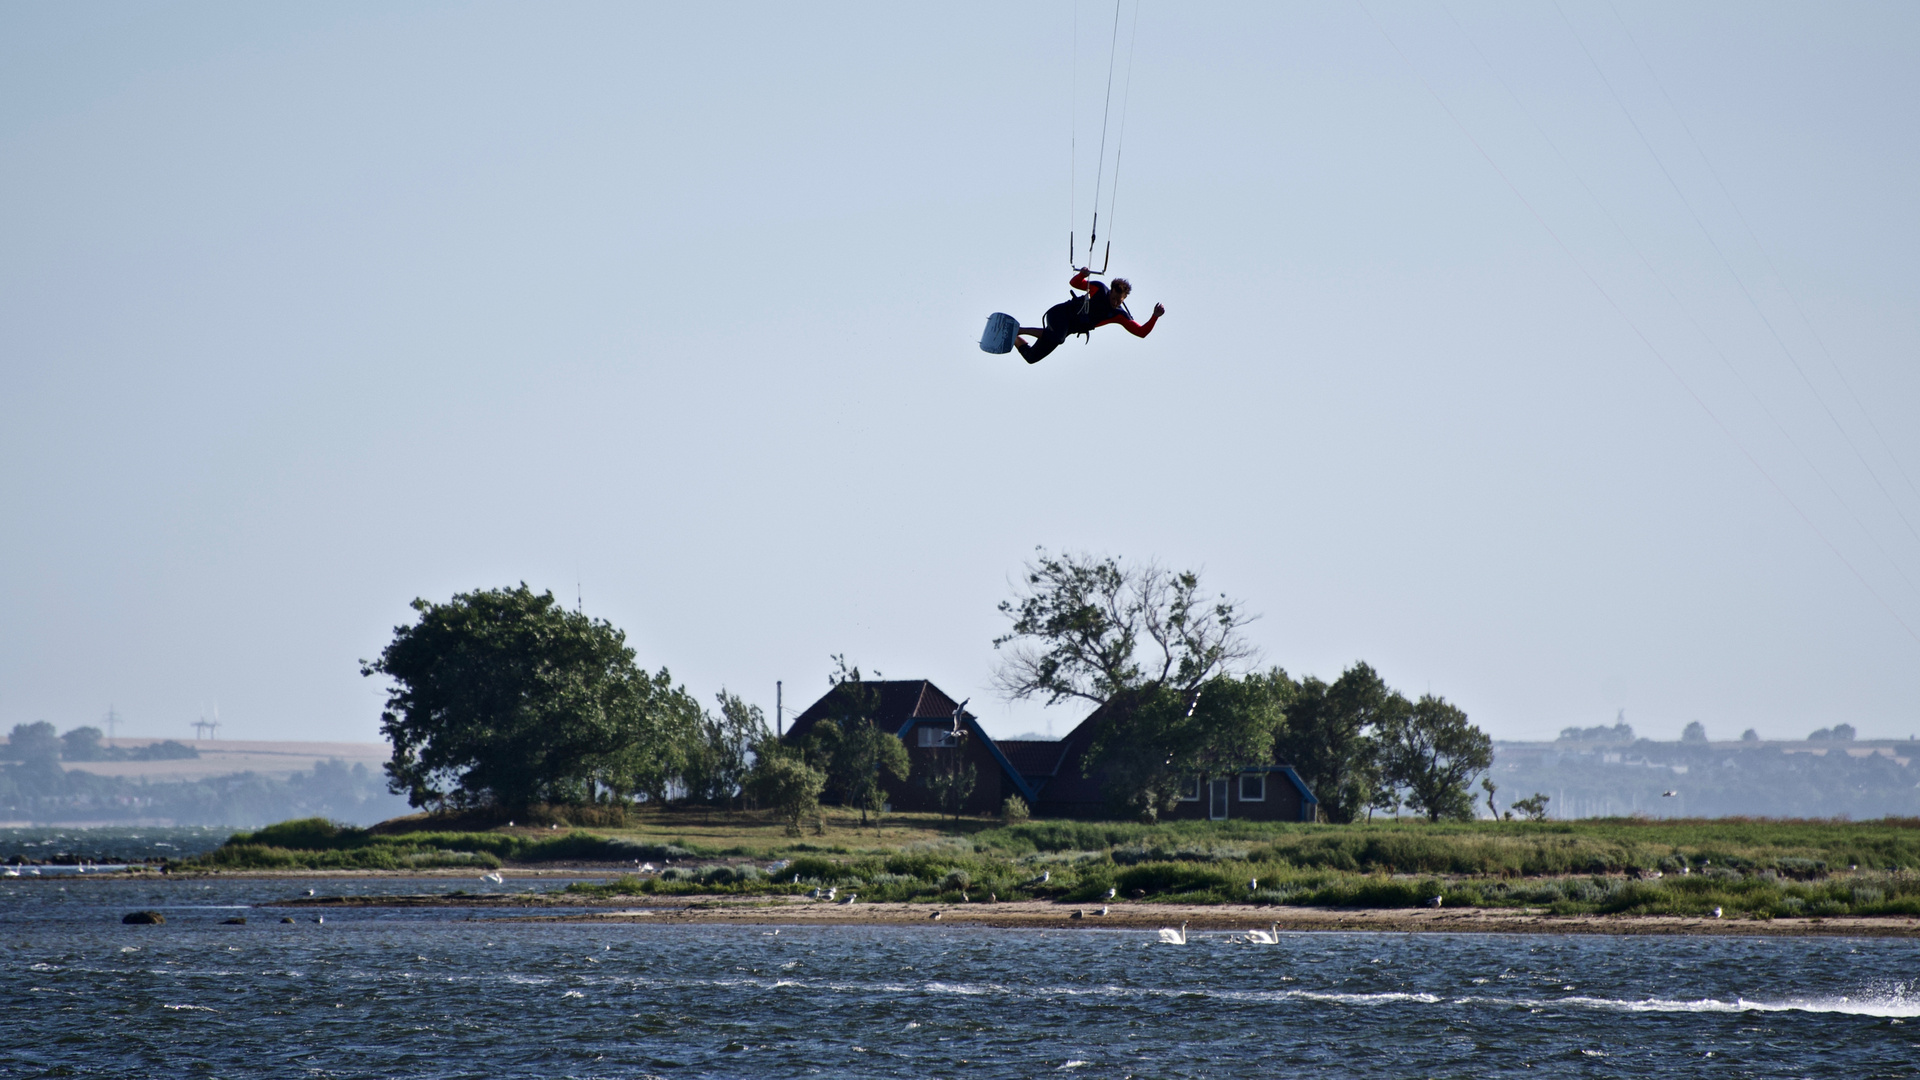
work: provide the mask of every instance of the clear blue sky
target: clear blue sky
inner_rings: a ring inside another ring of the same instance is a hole
[[[1908,4],[1535,4],[1146,4],[1140,7],[1113,263],[1171,314],[1146,342],[1109,329],[1031,368],[973,345],[989,311],[1034,319],[1064,296],[1074,115],[1084,236],[1112,8],[1082,2],[1076,81],[1073,5],[8,4],[0,17],[0,722],[95,723],[112,702],[132,733],[180,736],[217,702],[227,737],[372,739],[382,691],[356,672],[421,598],[527,580],[625,628],[641,656],[707,698],[724,685],[771,709],[776,678],[802,706],[824,687],[829,653],[968,696],[998,734],[1043,728],[1047,713],[991,699],[997,605],[1036,544],[1190,565],[1263,616],[1251,629],[1268,662],[1325,678],[1364,658],[1405,691],[1444,694],[1499,738],[1627,719],[1658,738],[1697,718],[1716,736],[1793,736],[1843,720],[1876,737],[1920,732],[1920,380],[1915,191],[1920,189],[1920,9]]]

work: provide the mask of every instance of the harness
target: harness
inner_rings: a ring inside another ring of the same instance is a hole
[[[1059,313],[1065,336],[1079,335],[1086,339],[1092,330],[1117,317],[1132,318],[1125,304],[1113,305],[1108,298],[1112,295],[1104,284],[1090,281],[1090,286],[1083,297],[1070,296],[1068,301],[1049,310],[1049,317]],[[1098,311],[1093,303],[1096,292],[1103,298]]]

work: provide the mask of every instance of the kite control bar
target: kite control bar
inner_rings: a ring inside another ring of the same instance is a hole
[[[1103,259],[1102,266],[1098,271],[1076,265],[1075,260],[1076,241],[1075,234],[1070,231],[1069,254],[1069,264],[1076,270],[1085,269],[1088,273],[1103,277],[1107,272],[1107,268],[1110,257],[1111,241],[1109,240],[1103,252]],[[1097,232],[1094,239],[1090,240],[1089,251],[1089,263],[1093,243],[1097,241]]]

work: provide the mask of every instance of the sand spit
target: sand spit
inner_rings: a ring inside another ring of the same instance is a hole
[[[1123,903],[1101,906],[1029,901],[951,905],[888,903],[830,903],[785,897],[666,899],[651,903],[567,894],[454,896],[333,896],[290,899],[271,906],[302,907],[379,907],[512,908],[530,912],[521,919],[533,922],[766,925],[771,926],[899,925],[1053,929],[1152,929],[1189,923],[1191,933],[1262,931],[1277,923],[1281,931],[1501,933],[1920,937],[1920,917],[1787,918],[1758,920],[1671,916],[1555,915],[1536,909],[1339,909],[1274,906]]]

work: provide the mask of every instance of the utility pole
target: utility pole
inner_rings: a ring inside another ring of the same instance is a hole
[[[112,704],[110,703],[109,711],[104,718],[104,722],[107,728],[109,745],[114,740],[118,719],[117,714]]]
[[[776,738],[783,737],[783,700],[782,696],[783,688],[782,681],[776,680]]]

